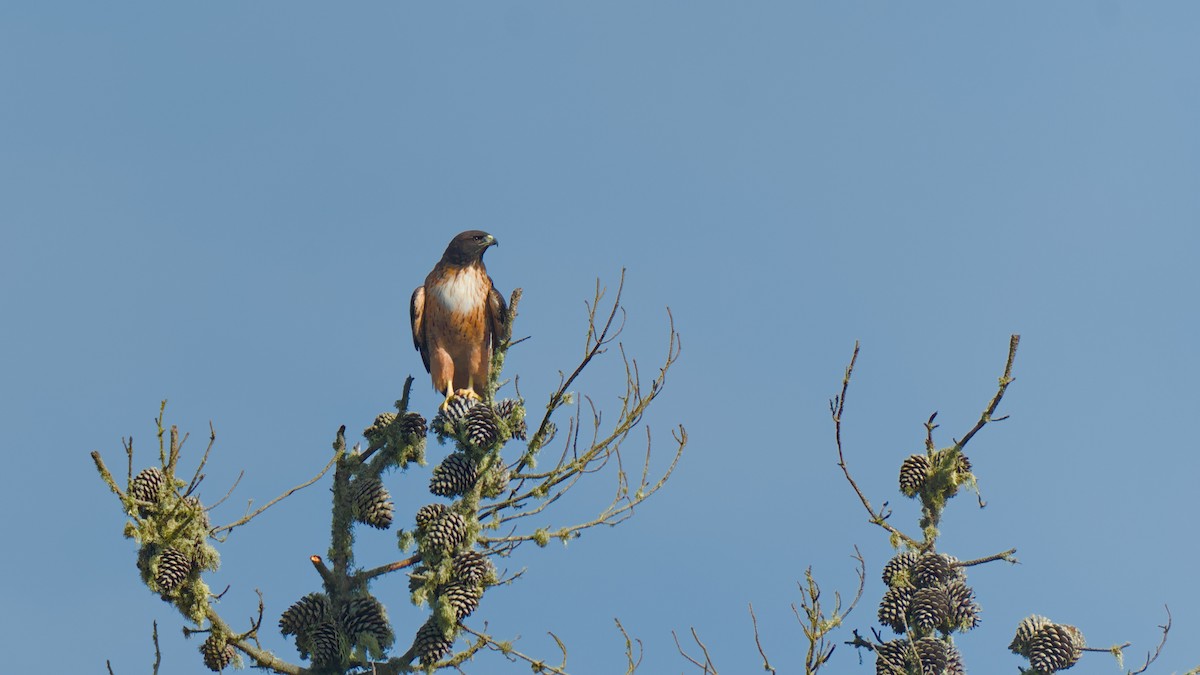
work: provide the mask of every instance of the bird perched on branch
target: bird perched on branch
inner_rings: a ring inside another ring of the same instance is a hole
[[[410,302],[410,314],[414,343],[432,379],[434,389],[445,395],[443,409],[456,394],[477,399],[487,392],[493,348],[498,345],[507,311],[505,300],[496,289],[483,263],[482,256],[489,247],[499,243],[492,235],[477,229],[455,235],[440,260],[426,278],[424,285],[415,289]]]

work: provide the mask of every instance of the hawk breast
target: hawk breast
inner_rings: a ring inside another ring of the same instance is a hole
[[[484,274],[471,267],[454,271],[444,276],[437,284],[433,285],[432,291],[441,305],[455,314],[470,314],[478,312],[482,309],[486,299],[488,290]]]

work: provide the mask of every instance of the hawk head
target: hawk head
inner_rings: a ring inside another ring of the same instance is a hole
[[[489,233],[478,230],[469,230],[456,235],[449,244],[442,257],[443,262],[459,267],[481,263],[483,255],[487,248],[493,245],[498,245],[498,241]]]

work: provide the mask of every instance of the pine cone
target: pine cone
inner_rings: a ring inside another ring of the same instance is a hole
[[[914,454],[905,459],[900,469],[899,480],[900,491],[905,495],[911,497],[915,496],[925,484],[932,467],[928,456],[920,454]]]
[[[131,482],[128,492],[129,496],[142,502],[157,503],[166,480],[164,475],[158,467],[150,467],[141,471]]]
[[[199,498],[194,495],[188,495],[183,501],[187,508],[191,510],[202,525],[203,529],[207,530],[211,527],[207,512]]]
[[[192,565],[191,560],[180,551],[172,547],[166,547],[158,557],[157,570],[154,577],[154,582],[160,593],[166,594],[176,589],[186,578],[191,571]]]
[[[447,636],[432,616],[417,632],[414,643],[415,651],[423,666],[430,666],[451,653],[454,641],[453,636]]]
[[[505,420],[511,431],[513,437],[522,440],[526,440],[527,434],[527,428],[523,409],[518,413],[518,406],[520,406],[520,401],[513,399],[505,399],[496,404],[495,409],[497,415]]]
[[[393,521],[394,505],[389,494],[379,478],[359,478],[351,487],[354,497],[356,520],[378,529],[386,529],[390,527]]]
[[[1016,635],[1008,647],[1012,652],[1028,658],[1032,639],[1040,629],[1053,623],[1048,618],[1038,615],[1032,615],[1021,620],[1016,630]]]
[[[423,530],[427,528],[443,516],[448,510],[446,505],[439,503],[434,503],[423,506],[419,509],[415,516],[415,521],[418,527]]]
[[[1069,668],[1081,658],[1084,642],[1082,634],[1073,626],[1049,624],[1040,628],[1030,641],[1029,654],[1030,665],[1036,670],[1043,673],[1051,673]]]
[[[463,494],[470,490],[475,484],[477,477],[477,471],[473,462],[464,453],[456,452],[447,456],[443,461],[433,472],[430,482],[430,492],[435,495],[451,497]]]
[[[966,673],[961,654],[957,648],[953,645],[948,645],[947,650],[947,664],[944,673],[947,675],[964,675]]]
[[[312,631],[310,637],[312,657],[312,662],[319,665],[330,666],[338,665],[342,660],[342,655],[349,650],[344,638],[336,625],[330,620],[317,625]]]
[[[332,612],[329,598],[323,593],[310,593],[299,600],[283,612],[279,621],[279,628],[282,635],[299,635],[304,634],[317,625],[329,619]]]
[[[468,414],[478,404],[475,399],[455,395],[445,407],[439,410],[433,421],[433,429],[440,436],[453,436],[460,424],[464,423]]]
[[[909,619],[909,624],[913,629],[922,633],[926,633],[946,623],[949,612],[948,600],[944,591],[938,587],[917,589],[913,594],[910,606]]]
[[[234,647],[226,641],[224,636],[213,633],[209,635],[199,648],[203,658],[204,665],[211,671],[220,672],[230,665],[234,657]]]
[[[945,584],[944,589],[948,602],[947,623],[942,627],[945,632],[961,631],[966,632],[978,626],[980,607],[974,600],[974,591],[962,579],[955,579]]]
[[[363,430],[363,436],[372,444],[380,443],[385,440],[386,435],[388,428],[397,420],[397,414],[390,412],[383,412],[376,417],[372,425]]]
[[[879,623],[902,635],[906,630],[907,616],[912,602],[913,590],[907,587],[893,587],[888,589],[881,601],[878,611]]]
[[[382,649],[390,646],[393,640],[393,634],[387,619],[385,611],[381,603],[374,597],[367,595],[351,599],[343,607],[340,618],[340,622],[351,642],[357,642],[364,636],[373,638]]]
[[[886,563],[882,572],[882,580],[889,586],[915,586],[911,577],[912,570],[921,555],[913,551],[906,551],[898,554]]]
[[[942,640],[934,637],[925,637],[916,641],[913,646],[917,654],[922,675],[942,675],[948,664],[948,644]]]
[[[477,586],[455,581],[449,584],[443,588],[440,597],[441,601],[448,605],[453,609],[456,619],[460,621],[473,613],[478,606],[483,593],[482,589]]]
[[[919,587],[931,587],[949,580],[955,576],[955,567],[951,564],[956,561],[949,556],[930,552],[921,556],[914,566],[913,571],[914,582]]]
[[[452,564],[452,574],[455,580],[465,584],[474,585],[480,585],[493,571],[493,565],[483,553],[472,550],[460,552],[454,556]]]
[[[491,445],[497,438],[499,431],[494,412],[486,405],[477,405],[470,410],[466,417],[466,428],[467,436],[471,444],[480,448],[485,448]]]
[[[417,412],[406,412],[400,422],[400,432],[405,435],[424,437],[427,433],[427,424],[425,418]]]
[[[466,520],[459,514],[448,511],[428,527],[425,540],[428,547],[434,550],[449,551],[457,547],[466,538]]]
[[[909,659],[909,643],[905,640],[893,640],[876,646],[876,675],[904,675],[906,671],[906,665]]]

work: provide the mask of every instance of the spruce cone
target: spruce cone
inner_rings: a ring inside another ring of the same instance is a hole
[[[457,547],[466,538],[466,520],[459,514],[447,511],[437,520],[428,526],[425,540],[428,547],[434,550],[449,551]]]
[[[456,619],[460,621],[473,613],[478,606],[483,593],[482,589],[477,586],[465,584],[461,582],[452,582],[445,587],[440,595],[441,600],[453,609]]]
[[[394,423],[397,418],[397,414],[390,412],[383,412],[376,417],[372,425],[363,430],[363,436],[373,444],[382,442],[385,438],[388,428]]]
[[[904,640],[893,640],[876,646],[876,675],[904,675],[906,671],[906,665],[909,653],[909,643]]]
[[[907,587],[894,587],[888,589],[881,601],[878,611],[879,622],[900,635],[906,631],[907,616],[912,602],[913,590]]]
[[[930,552],[921,556],[914,566],[913,571],[914,581],[918,587],[931,587],[954,578],[956,569],[952,564],[955,560],[949,556]]]
[[[886,563],[882,572],[882,580],[889,586],[914,586],[911,574],[913,568],[920,557],[918,553],[911,551],[906,551],[898,554]]]
[[[942,675],[948,665],[948,644],[942,640],[934,637],[925,637],[916,641],[913,646],[919,659],[920,671],[923,675]]]
[[[452,574],[455,580],[470,585],[480,585],[493,569],[492,564],[483,553],[471,550],[458,553],[454,556],[452,564]]]
[[[422,437],[427,434],[427,424],[425,418],[417,412],[406,412],[400,422],[400,431],[402,434]]]
[[[415,521],[418,527],[423,530],[442,517],[449,510],[444,504],[436,503],[423,506],[419,509],[415,516]]]
[[[356,516],[356,520],[378,529],[386,529],[390,527],[393,521],[394,505],[389,494],[379,478],[359,479],[352,487]]]
[[[1043,673],[1051,673],[1069,668],[1081,658],[1084,642],[1082,634],[1073,626],[1050,624],[1040,628],[1030,641],[1029,654],[1030,665],[1036,670]]]
[[[432,616],[417,632],[414,643],[415,651],[423,666],[430,666],[451,653],[453,647],[454,637],[446,635]]]
[[[131,482],[128,493],[133,498],[142,502],[157,503],[166,480],[164,475],[158,467],[150,467],[141,471]]]
[[[351,642],[357,642],[364,636],[373,638],[381,648],[385,648],[393,642],[393,634],[390,627],[382,604],[374,597],[366,595],[352,599],[343,606],[340,618],[341,624]]]
[[[948,600],[945,592],[939,587],[917,589],[913,594],[910,607],[909,620],[909,626],[922,633],[926,633],[946,623],[949,612]]]
[[[191,571],[192,565],[191,560],[180,551],[172,547],[167,547],[161,553],[158,559],[157,570],[154,577],[154,582],[160,593],[166,594],[176,589],[186,578]]]
[[[443,461],[433,472],[430,482],[430,492],[435,495],[451,497],[463,494],[470,490],[477,478],[477,471],[473,462],[462,453],[456,452],[447,456]]]
[[[317,625],[329,619],[332,611],[330,600],[324,593],[309,593],[284,611],[279,620],[279,628],[282,635],[302,635],[308,632]]]
[[[204,665],[211,671],[220,672],[230,665],[234,657],[234,647],[226,641],[224,636],[213,633],[209,635],[199,648],[203,658]]]
[[[466,428],[467,436],[471,444],[481,448],[485,448],[493,443],[499,434],[499,430],[494,412],[486,405],[477,405],[470,410],[466,417]]]
[[[973,589],[966,585],[962,579],[955,579],[945,584],[944,589],[948,602],[947,622],[942,628],[947,632],[959,631],[966,632],[978,626],[980,608],[978,604],[974,602],[974,594]]]
[[[331,666],[340,664],[344,652],[348,650],[343,637],[334,622],[326,621],[316,626],[312,631],[310,637],[313,664]]]
[[[913,497],[918,493],[925,483],[932,467],[928,456],[920,454],[914,454],[905,459],[900,469],[899,482],[900,491],[906,496]]]
[[[520,403],[517,399],[505,399],[496,404],[495,409],[497,415],[505,420],[511,431],[513,437],[522,440],[526,440],[527,434],[527,428],[524,414],[516,415],[517,408]]]
[[[1025,657],[1029,657],[1031,641],[1040,629],[1053,623],[1048,618],[1038,615],[1032,615],[1021,620],[1016,630],[1016,635],[1008,647],[1012,652]]]

